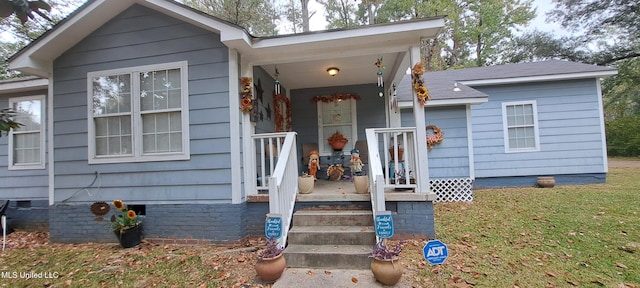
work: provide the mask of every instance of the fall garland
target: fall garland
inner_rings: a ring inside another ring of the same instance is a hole
[[[434,125],[430,125],[426,127],[426,133],[427,135],[426,140],[428,145],[428,149],[430,150],[436,145],[440,144],[443,140],[443,133],[441,129]],[[429,135],[429,130],[433,130],[433,134]]]
[[[252,78],[250,77],[241,77],[240,81],[241,83],[241,106],[240,108],[242,112],[246,113],[250,112],[253,108],[252,100],[252,95],[251,91],[252,87]]]
[[[430,95],[427,88],[424,84],[424,80],[422,75],[424,74],[425,70],[424,66],[422,62],[417,62],[412,69],[412,73],[413,87],[415,89],[418,99],[423,107],[430,98]]]
[[[312,102],[315,103],[321,102],[325,103],[329,103],[335,101],[347,100],[349,99],[360,100],[360,96],[356,94],[353,94],[349,93],[347,94],[334,94],[327,96],[316,96],[311,99]]]
[[[274,97],[275,119],[275,132],[292,131],[292,112],[291,103],[289,99],[280,94],[276,94]],[[282,111],[282,105],[280,104],[284,104],[286,111],[284,114]],[[286,124],[284,123],[286,119]]]

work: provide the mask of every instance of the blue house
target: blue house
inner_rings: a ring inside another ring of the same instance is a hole
[[[114,242],[106,222],[98,222],[89,209],[94,202],[122,199],[144,215],[145,237],[161,241],[228,242],[263,233],[266,213],[282,214],[284,227],[290,227],[295,211],[319,207],[353,207],[370,210],[374,217],[382,211],[392,212],[396,236],[435,237],[433,201],[471,201],[474,187],[532,185],[537,175],[555,176],[558,184],[602,182],[607,172],[599,78],[614,74],[615,69],[556,61],[426,73],[422,76],[432,97],[423,107],[405,72],[420,61],[420,40],[437,36],[445,21],[440,18],[273,37],[254,37],[241,28],[173,1],[109,1],[91,0],[9,60],[9,67],[35,77],[0,82],[0,104],[15,107],[25,125],[0,139],[0,186],[0,199],[12,199],[10,213],[16,226],[38,223],[49,228],[51,242]],[[342,167],[339,181],[318,180],[318,191],[325,184],[342,186],[326,193],[298,194],[298,176],[307,171],[309,147],[320,152],[321,176]],[[349,150],[360,148],[370,184],[369,194],[355,194],[349,180]],[[335,152],[326,140],[339,131],[348,141],[343,149]],[[436,128],[442,132],[443,141],[426,143]],[[373,65],[381,60],[385,67]]]

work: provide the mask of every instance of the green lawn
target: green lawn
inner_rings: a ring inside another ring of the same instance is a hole
[[[449,257],[443,265],[431,266],[422,258],[422,248],[425,242],[421,240],[409,240],[402,255],[405,273],[401,281],[415,287],[581,287],[640,287],[640,195],[640,168],[614,168],[609,172],[607,184],[545,188],[492,189],[475,191],[475,203],[436,203],[435,210],[437,237],[449,246]],[[259,244],[252,240],[229,251],[230,247],[157,245],[146,243],[136,248],[122,249],[114,244],[48,245],[23,244],[24,248],[8,248],[0,258],[0,286],[7,287],[114,287],[269,287],[256,279],[253,268],[256,258],[255,253],[245,249]],[[44,278],[27,279],[28,275]]]
[[[449,246],[449,257],[446,263],[438,267],[426,265],[424,269],[417,271],[421,284],[428,287],[429,282],[440,284],[475,284],[481,287],[564,287],[568,286],[593,287],[640,287],[640,180],[638,168],[617,168],[610,171],[606,184],[577,186],[557,186],[553,188],[488,189],[475,191],[475,203],[437,203],[435,208],[437,237]],[[422,265],[417,257],[407,261]]]

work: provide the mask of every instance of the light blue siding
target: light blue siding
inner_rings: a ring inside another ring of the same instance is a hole
[[[476,177],[500,177],[517,176],[604,173],[606,169],[603,154],[603,139],[597,91],[596,79],[578,80],[507,85],[497,86],[479,86],[474,88],[489,95],[489,102],[472,107],[474,145]],[[505,153],[504,136],[502,116],[502,102],[536,100],[538,116],[539,151],[533,152]]]
[[[470,169],[467,129],[466,106],[451,106],[449,107],[434,107],[425,109],[425,120],[427,125],[434,125],[440,128],[443,132],[444,140],[438,145],[428,152],[429,174],[430,178],[455,178],[470,177]],[[403,109],[401,116],[402,127],[414,127],[414,117],[412,113],[412,109]],[[424,129],[427,127],[422,127],[418,129]]]
[[[56,202],[79,202],[108,201],[119,198],[131,203],[149,204],[162,203],[231,202],[230,114],[229,107],[228,50],[220,41],[218,35],[138,5],[133,6],[111,20],[63,54],[54,63],[54,92],[55,198]],[[191,160],[106,164],[88,165],[87,102],[87,72],[172,62],[188,61],[190,144]]]
[[[17,200],[43,200],[48,199],[48,165],[45,165],[45,169],[12,170],[8,170],[9,163],[8,156],[9,150],[8,141],[9,137],[3,132],[0,138],[0,199]],[[16,93],[2,95],[0,99],[0,107],[9,107],[9,98],[37,95],[48,95],[46,90]],[[43,162],[47,160],[48,154],[46,154]],[[46,129],[45,134],[41,136],[46,138]],[[45,105],[49,105],[47,104],[45,96]],[[46,149],[46,143],[43,149]]]

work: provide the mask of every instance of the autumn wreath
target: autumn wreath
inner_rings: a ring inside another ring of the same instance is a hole
[[[428,149],[430,150],[436,145],[440,144],[443,140],[443,133],[441,129],[434,125],[430,125],[426,127],[426,133],[427,135],[426,140],[428,145]],[[430,136],[429,131],[429,130],[433,131],[433,132]]]
[[[291,104],[290,100],[286,97],[280,94],[276,94],[274,97],[275,119],[275,132],[292,131],[292,111]],[[283,104],[286,111],[282,112]]]

